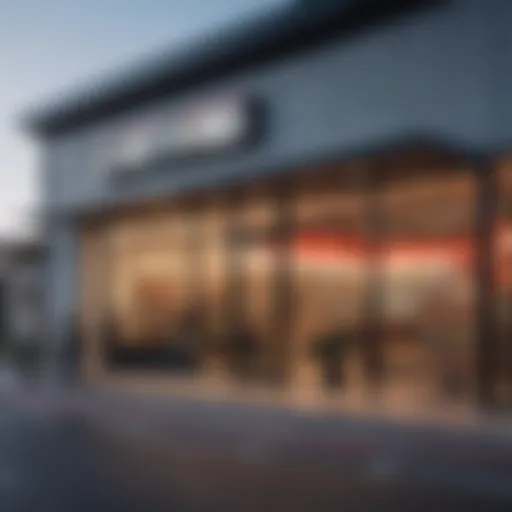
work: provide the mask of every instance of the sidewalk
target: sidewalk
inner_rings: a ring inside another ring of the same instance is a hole
[[[481,415],[466,421],[460,413],[457,420],[445,421],[446,416],[432,417],[427,421],[415,414],[394,415],[380,410],[341,410],[340,404],[326,403],[314,409],[290,404],[285,406],[276,399],[249,403],[245,397],[219,399],[198,397],[181,389],[158,396],[146,390],[138,393],[116,390],[99,392],[61,388],[52,389],[0,386],[0,403],[23,410],[28,414],[68,422],[76,428],[99,429],[114,442],[117,438],[140,443],[150,449],[169,452],[172,457],[179,455],[187,460],[236,460],[244,464],[256,464],[276,468],[327,468],[339,474],[398,481],[439,487],[448,486],[476,490],[493,495],[497,493],[512,499],[512,435],[511,422]]]
[[[164,437],[167,441],[170,435],[177,444],[236,452],[246,450],[247,444],[267,452],[271,449],[293,450],[299,445],[304,452],[311,440],[315,440],[313,450],[319,450],[318,443],[331,446],[339,454],[345,449],[351,453],[361,453],[368,449],[370,437],[374,440],[376,431],[388,441],[393,438],[401,448],[407,445],[406,436],[429,436],[429,440],[446,440],[465,443],[471,440],[478,444],[482,442],[497,456],[499,452],[491,450],[494,445],[512,451],[512,419],[464,411],[424,411],[421,416],[417,410],[400,411],[360,405],[343,409],[340,403],[327,400],[313,408],[307,404],[287,403],[277,398],[250,402],[243,394],[237,399],[204,399],[178,389],[163,396],[143,391],[136,393],[114,389],[102,392],[61,388],[50,390],[40,390],[15,386],[0,386],[0,402],[44,414],[55,414],[70,418],[79,418],[83,421],[133,435]],[[345,436],[343,447],[336,440]],[[486,452],[486,460],[491,452]]]
[[[137,422],[143,419],[148,425],[159,424],[168,417],[173,420],[178,410],[200,409],[229,411],[234,414],[253,411],[265,415],[301,417],[305,420],[322,417],[340,421],[349,419],[414,428],[424,428],[461,433],[488,435],[512,441],[512,412],[502,414],[482,411],[470,406],[428,407],[422,404],[405,403],[398,400],[384,402],[379,399],[372,400],[356,395],[294,395],[287,391],[280,392],[250,389],[237,386],[217,388],[211,384],[182,378],[174,380],[164,379],[160,382],[142,379],[134,381],[117,379],[111,382],[105,381],[101,390],[59,387],[50,389],[37,386],[37,382],[27,383],[8,367],[0,366],[0,400],[12,402],[35,409],[60,411],[81,414],[85,413],[112,416],[143,410],[144,416],[130,419]]]
[[[201,380],[197,378],[155,379],[135,378],[129,376],[125,379],[119,378],[103,381],[103,395],[152,404],[165,410],[177,403],[186,403],[200,407],[251,410],[271,410],[275,413],[297,415],[305,418],[318,416],[342,419],[350,418],[365,421],[415,428],[430,428],[496,436],[512,440],[512,413],[498,413],[482,411],[470,405],[447,405],[433,404],[428,406],[419,401],[401,400],[400,396],[385,400],[380,397],[370,398],[360,392],[344,395],[337,393],[332,395],[295,392],[288,390],[279,391],[229,385],[210,380]]]
[[[179,388],[163,396],[139,390],[138,394],[124,390],[90,391],[66,388],[46,389],[0,385],[0,402],[35,414],[52,415],[96,428],[106,429],[116,435],[137,436],[142,439],[160,440],[167,446],[198,453],[214,453],[254,460],[263,457],[291,463],[319,463],[360,465],[367,459],[383,453],[428,462],[442,460],[443,464],[466,471],[469,466],[505,471],[512,482],[512,420],[481,414],[429,414],[425,410],[422,417],[415,411],[392,411],[362,406],[342,409],[340,404],[327,400],[313,408],[303,404],[284,403],[277,398],[250,402],[245,395],[237,399],[200,398]]]

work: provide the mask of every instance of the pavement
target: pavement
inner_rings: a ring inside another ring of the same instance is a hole
[[[14,407],[2,406],[0,420],[0,502],[2,512],[50,511],[69,512],[125,512],[273,511],[363,511],[386,510],[409,511],[444,511],[463,510],[489,512],[510,510],[509,504],[497,498],[465,495],[440,489],[430,489],[423,486],[404,485],[385,477],[361,478],[322,466],[277,464],[262,460],[250,462],[219,456],[190,454],[148,437],[135,441],[52,413],[36,414]]]
[[[355,415],[322,413],[308,414],[265,405],[222,403],[173,397],[166,400],[65,389],[44,390],[19,386],[0,388],[0,496],[1,510],[69,510],[73,512],[112,510],[178,510],[316,510],[451,510],[512,510],[512,436],[483,429],[438,426],[362,418]]]
[[[15,390],[19,388],[22,384],[22,380],[17,372],[13,369],[12,365],[9,364],[4,361],[0,360],[0,390]]]

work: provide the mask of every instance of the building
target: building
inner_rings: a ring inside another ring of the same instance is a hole
[[[321,388],[322,379],[357,393],[378,393],[416,402],[512,403],[512,362],[507,323],[510,293],[512,168],[509,154],[512,131],[511,2],[470,0],[369,2],[363,1],[294,2],[240,24],[94,88],[88,88],[32,116],[29,123],[45,149],[43,168],[49,249],[47,275],[50,353],[54,359],[65,343],[70,323],[79,313],[82,344],[81,359],[85,382],[98,384],[120,375],[175,375],[180,370],[232,380],[237,373],[259,383],[301,391]],[[314,357],[312,346],[334,332],[342,333],[326,358]],[[179,349],[185,324],[199,345],[189,352]]]
[[[34,240],[25,240],[5,239],[0,246],[0,256],[1,260],[0,273],[0,340],[2,348],[9,350],[20,344],[42,345],[46,327],[45,322],[46,315],[45,311],[44,292],[46,260],[45,262],[46,248],[42,242]]]

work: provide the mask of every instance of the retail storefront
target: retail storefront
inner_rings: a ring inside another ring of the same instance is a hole
[[[85,310],[98,308],[98,316],[108,312],[108,334],[102,333],[96,351],[86,349],[93,374],[98,368],[99,361],[116,370],[203,375],[216,371],[229,379],[241,372],[255,384],[288,384],[306,391],[324,389],[324,363],[315,356],[315,346],[324,335],[339,331],[348,338],[346,351],[338,357],[335,347],[331,356],[340,361],[342,373],[332,385],[344,391],[369,391],[375,386],[390,394],[431,401],[448,397],[471,400],[477,395],[482,347],[478,345],[481,315],[490,314],[497,329],[507,325],[498,323],[498,307],[507,309],[506,298],[510,293],[511,227],[504,211],[497,212],[487,248],[482,247],[478,223],[483,204],[481,173],[431,149],[398,149],[337,164],[317,165],[314,174],[306,170],[284,178],[253,182],[237,187],[209,191],[100,216],[84,226],[83,251],[95,261],[83,260],[81,288]],[[190,315],[194,318],[193,335],[201,344],[188,360],[179,352],[177,332]],[[494,386],[509,387],[508,370],[503,365],[509,352],[504,332],[493,371]],[[505,208],[510,198],[506,184],[512,182],[512,168],[502,165],[495,176],[502,182],[500,202]],[[481,286],[490,286],[494,280],[492,311],[485,313],[479,305]],[[481,260],[492,251],[494,276],[482,277]],[[248,346],[231,346],[241,331]],[[248,361],[236,356],[246,349]]]
[[[360,3],[323,2],[320,8],[301,2],[228,32],[200,51],[146,72],[146,80],[127,82],[38,116],[33,124],[45,141],[49,240],[51,248],[47,282],[52,305],[50,359],[55,360],[66,339],[66,324],[79,313],[82,343],[81,364],[85,380],[96,383],[111,375],[149,375],[174,379],[183,376],[308,393],[378,394],[402,401],[477,403],[477,399],[505,403],[512,397],[512,351],[507,338],[512,278],[512,227],[508,205],[512,199],[512,166],[497,145],[512,126],[487,124],[490,91],[483,82],[467,84],[468,77],[488,72],[488,60],[459,60],[466,43],[481,51],[490,42],[481,34],[483,6],[457,0],[441,6],[419,1],[414,7],[371,8]]]

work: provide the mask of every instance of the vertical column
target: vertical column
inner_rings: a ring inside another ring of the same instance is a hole
[[[189,289],[188,293],[190,304],[195,307],[202,303],[204,284],[204,256],[203,252],[204,246],[204,225],[203,210],[200,204],[193,204],[190,208],[186,208],[184,215],[189,217],[187,224],[188,228],[187,239],[188,248],[187,252],[189,256],[188,265],[188,283]]]
[[[244,303],[245,299],[243,276],[242,254],[243,248],[242,242],[243,230],[240,220],[240,214],[239,209],[244,198],[239,190],[230,190],[227,195],[226,200],[228,205],[226,217],[225,243],[227,247],[226,270],[227,301],[226,299],[228,336],[237,331],[243,320],[245,313]]]
[[[381,199],[381,191],[384,180],[380,173],[384,171],[378,165],[367,166],[365,179],[367,199],[366,204],[366,224],[365,235],[367,247],[366,256],[367,279],[366,290],[366,296],[363,317],[362,342],[361,346],[363,353],[364,368],[371,393],[377,394],[380,390],[383,378],[382,322],[384,282],[383,275],[382,254],[385,232],[385,222]]]
[[[275,340],[275,368],[273,372],[276,381],[284,383],[290,379],[292,370],[291,359],[291,338],[292,334],[291,325],[292,320],[294,291],[293,280],[293,264],[291,250],[291,243],[295,225],[292,183],[287,179],[277,186],[275,194],[276,216],[275,240],[277,241],[276,269],[274,295],[273,339]]]
[[[80,267],[79,271],[80,279],[80,303],[81,323],[83,328],[82,353],[82,371],[85,381],[92,384],[100,377],[104,370],[105,365],[103,344],[105,334],[104,330],[108,304],[107,304],[110,288],[108,263],[111,257],[108,250],[108,234],[99,226],[92,226],[81,233],[81,242]]]
[[[476,161],[477,184],[475,237],[476,253],[475,267],[476,271],[476,340],[477,376],[477,398],[480,405],[484,407],[490,406],[494,400],[494,386],[495,382],[497,343],[495,319],[495,284],[493,264],[494,260],[494,223],[496,212],[496,188],[495,183],[496,177],[492,163],[488,160],[481,159]]]
[[[226,322],[225,299],[228,270],[226,262],[227,254],[227,246],[225,234],[226,223],[225,202],[215,195],[208,204],[205,215],[205,239],[202,247],[205,269],[203,273],[205,280],[204,286],[205,298],[204,304],[206,317],[206,334],[208,354],[218,363],[220,345],[224,340]]]
[[[44,372],[49,382],[59,381],[63,373],[65,343],[71,321],[76,312],[77,299],[76,294],[76,263],[77,257],[76,250],[77,240],[75,223],[64,215],[53,214],[48,217],[47,232],[47,239],[49,248],[45,274],[45,286],[47,322],[46,335],[46,351]]]

